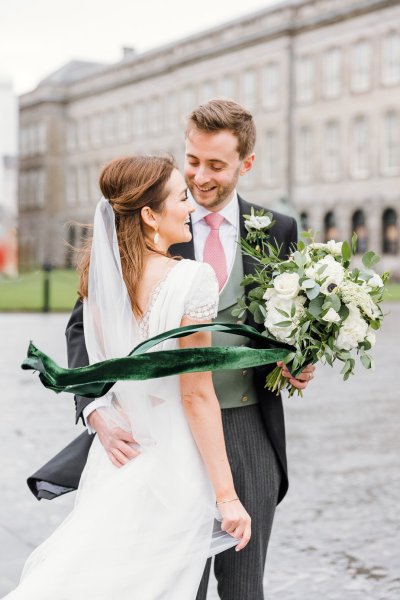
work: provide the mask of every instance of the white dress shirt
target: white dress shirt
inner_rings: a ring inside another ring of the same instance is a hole
[[[239,209],[237,193],[235,189],[231,200],[219,213],[225,218],[219,229],[220,239],[226,256],[228,279],[234,263],[239,236]],[[206,240],[210,232],[210,228],[203,218],[212,212],[197,203],[188,190],[188,196],[191,203],[195,206],[196,210],[191,214],[195,259],[200,262],[203,262],[204,248]],[[83,417],[89,433],[95,433],[88,423],[87,418],[95,409],[109,405],[105,398],[97,398],[83,409]]]

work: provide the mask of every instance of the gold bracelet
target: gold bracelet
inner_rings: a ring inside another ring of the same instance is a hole
[[[234,502],[232,501],[237,501],[240,499],[237,497],[234,498],[229,500],[227,500],[216,502],[217,505],[225,503]]]

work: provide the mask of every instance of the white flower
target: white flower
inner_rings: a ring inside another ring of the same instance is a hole
[[[340,321],[340,315],[332,308],[331,307],[323,318],[321,319],[329,323],[335,322],[336,323]]]
[[[271,219],[267,216],[259,216],[251,215],[245,222],[245,226],[247,230],[247,231],[251,231],[253,229],[257,230],[261,230],[270,226],[271,222]]]
[[[358,347],[358,345],[366,339],[368,329],[368,325],[364,319],[361,316],[360,310],[353,304],[348,305],[349,313],[348,317],[344,321],[339,331],[335,344],[338,349],[351,350]]]
[[[264,324],[266,328],[276,339],[289,343],[293,343],[294,339],[292,335],[299,322],[300,318],[304,313],[304,307],[305,297],[299,296],[293,299],[283,299],[274,294],[266,305],[267,315]],[[283,321],[289,321],[290,323],[287,327],[277,326],[276,324]],[[293,305],[295,308],[295,312],[294,317],[291,317],[291,312]],[[277,309],[285,311],[289,316],[282,315]]]
[[[321,285],[321,291],[323,294],[327,294],[333,291],[332,285],[336,287],[340,285],[344,278],[345,272],[343,266],[338,262],[330,255],[328,255],[316,262],[316,268],[317,272],[321,267],[325,266],[325,268],[319,276],[320,280],[325,279]]]
[[[375,344],[376,340],[376,336],[375,331],[371,328],[369,328],[367,332],[366,341],[368,341],[371,345],[371,349]]]
[[[377,318],[380,314],[379,308],[375,304],[369,294],[364,284],[361,285],[351,281],[346,280],[342,282],[338,291],[343,301],[347,304],[353,304],[359,307],[368,317],[373,319]]]
[[[296,273],[291,273],[287,272],[281,274],[274,278],[273,283],[276,293],[280,299],[292,299],[297,296],[300,290],[299,279],[299,275]]]
[[[379,287],[379,288],[384,286],[383,282],[380,276],[376,273],[374,273],[372,277],[368,280],[367,284],[371,289]]]
[[[330,253],[334,255],[341,255],[342,251],[342,246],[343,242],[337,242],[334,240],[329,240],[326,244],[326,246]]]
[[[263,296],[263,299],[267,300],[267,301],[275,295],[276,295],[276,292],[274,288],[272,286],[271,288],[267,288]]]

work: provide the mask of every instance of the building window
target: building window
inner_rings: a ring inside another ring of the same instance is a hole
[[[78,121],[78,145],[80,150],[84,150],[88,147],[89,137],[89,133],[88,120],[85,116]]]
[[[116,115],[115,110],[108,110],[104,115],[104,142],[107,144],[111,144],[115,141],[116,135]]]
[[[165,96],[165,126],[167,130],[174,130],[176,126],[178,118],[178,112],[176,92],[172,91],[168,91]]]
[[[215,86],[214,82],[210,80],[205,80],[200,86],[200,99],[199,99],[201,103],[204,103],[210,100],[215,97]]]
[[[369,167],[368,162],[368,123],[365,117],[359,117],[354,120],[352,131],[352,159],[351,168],[353,177],[360,178],[367,176]]]
[[[400,169],[400,121],[399,112],[391,111],[385,115],[384,138],[383,161],[383,169],[395,173]]]
[[[160,132],[161,130],[162,117],[161,112],[161,102],[159,97],[154,97],[150,100],[149,105],[148,115],[149,121],[149,125],[148,130],[149,128],[150,133],[156,134]]]
[[[326,242],[330,240],[337,240],[338,236],[338,232],[335,214],[332,210],[326,213],[324,220],[324,241]]]
[[[65,257],[65,268],[70,269],[75,266],[74,261],[75,256],[76,240],[77,236],[76,235],[76,227],[71,224],[68,229],[67,238],[67,245]]]
[[[76,150],[77,144],[77,126],[75,121],[71,120],[67,123],[67,133],[66,142],[67,150],[68,152],[72,152]]]
[[[341,92],[342,82],[342,54],[339,48],[332,48],[325,53],[324,57],[323,80],[323,94],[325,98],[335,98],[339,96]]]
[[[67,175],[67,185],[66,196],[68,205],[73,206],[77,203],[77,174],[76,167],[69,167]]]
[[[334,179],[339,176],[339,163],[340,157],[339,153],[340,149],[339,136],[339,124],[335,121],[326,123],[324,140],[325,144],[324,161],[324,170],[326,178]]]
[[[39,207],[44,207],[46,203],[46,174],[44,169],[39,169],[36,173],[36,181],[37,191],[36,202]]]
[[[363,210],[358,210],[353,213],[352,219],[352,231],[357,235],[356,250],[356,254],[362,254],[367,251],[368,247],[368,230],[367,230],[365,214]]]
[[[279,107],[280,91],[280,75],[279,64],[275,62],[266,65],[263,70],[262,75],[262,84],[263,88],[262,99],[263,108],[267,110],[273,110]]]
[[[47,150],[47,124],[44,122],[40,122],[37,126],[37,149],[39,154],[45,154]]]
[[[230,74],[226,74],[222,79],[221,84],[221,96],[227,99],[234,99],[236,95],[236,89],[234,76]]]
[[[297,59],[296,66],[296,98],[298,103],[306,103],[314,101],[314,59],[310,56],[302,56]]]
[[[243,73],[242,78],[242,100],[245,107],[250,111],[255,111],[257,102],[256,99],[256,95],[257,85],[256,74],[254,70],[248,70]]]
[[[127,142],[130,138],[130,126],[129,117],[130,119],[129,108],[126,106],[122,106],[117,113],[117,125],[118,139],[122,142]]]
[[[397,212],[392,209],[386,209],[383,214],[382,219],[382,247],[383,253],[387,254],[396,255],[399,253],[399,228],[397,216]]]
[[[89,204],[89,196],[90,192],[89,187],[90,187],[89,182],[89,176],[88,167],[84,165],[78,167],[78,195],[77,199],[79,205],[85,206]]]
[[[304,126],[300,128],[298,136],[297,165],[297,175],[299,180],[304,181],[309,181],[312,179],[313,171],[313,144],[312,131],[309,126]]]
[[[302,231],[308,231],[310,228],[309,215],[306,211],[302,211],[299,216],[300,218],[300,226]]]
[[[182,92],[182,106],[183,118],[187,118],[194,109],[196,104],[196,97],[194,87],[190,85],[184,88]]]
[[[145,105],[143,101],[138,101],[133,108],[132,120],[133,132],[133,136],[135,138],[144,136],[146,133],[146,110]]]
[[[384,84],[391,85],[396,84],[400,82],[400,33],[393,31],[386,35],[383,41],[382,48],[382,80]]]
[[[358,42],[352,47],[351,58],[351,88],[352,92],[359,93],[365,92],[370,88],[371,70],[371,60],[372,56],[370,43],[364,40]]]
[[[100,115],[95,114],[90,117],[89,122],[89,137],[90,145],[94,147],[98,147],[101,143],[101,125],[102,123]]]
[[[277,183],[278,177],[278,163],[279,151],[277,147],[278,143],[278,136],[276,131],[267,131],[265,135],[265,160],[264,167],[263,171],[265,179],[265,183],[268,185],[273,185]]]

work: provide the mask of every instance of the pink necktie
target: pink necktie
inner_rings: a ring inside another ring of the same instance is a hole
[[[204,250],[203,261],[211,265],[215,271],[219,285],[219,289],[222,289],[227,279],[227,266],[225,253],[219,235],[219,229],[224,219],[224,217],[218,213],[211,213],[203,218],[211,230],[205,242]]]

